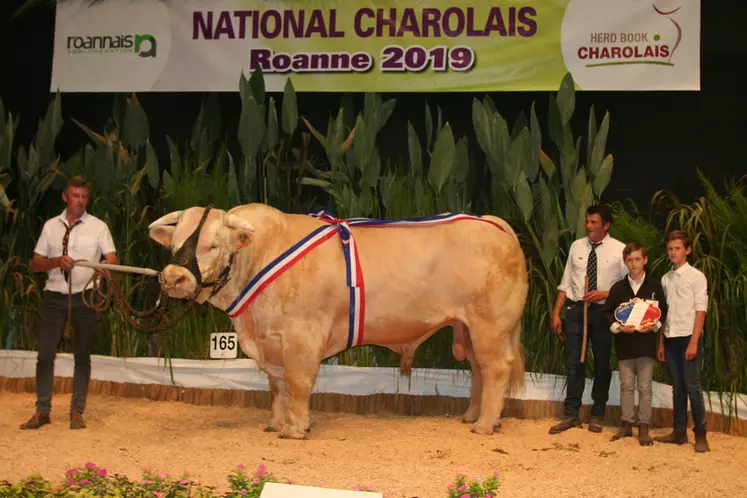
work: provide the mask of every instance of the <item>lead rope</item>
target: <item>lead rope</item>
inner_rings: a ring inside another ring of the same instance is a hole
[[[99,313],[105,311],[112,305],[118,313],[122,319],[136,330],[147,333],[154,333],[169,329],[184,317],[195,305],[196,296],[190,300],[182,312],[173,318],[168,316],[168,294],[161,288],[159,292],[159,296],[154,307],[146,311],[140,311],[133,308],[129,303],[124,293],[119,277],[107,271],[102,275],[95,271],[83,289],[91,285],[91,299],[87,298],[85,289],[81,295],[83,304]],[[66,339],[72,338],[72,277],[68,283],[68,315],[64,333]],[[133,316],[139,318],[154,317],[154,319],[146,323],[133,319]],[[102,282],[106,282],[105,290],[102,290]],[[88,261],[80,259],[75,262]],[[159,281],[161,277],[159,273]]]

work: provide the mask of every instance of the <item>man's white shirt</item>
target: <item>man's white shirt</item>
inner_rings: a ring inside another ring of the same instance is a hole
[[[588,260],[591,250],[591,242],[588,236],[573,242],[570,248],[564,272],[558,290],[565,292],[567,298],[574,301],[580,301],[584,295],[585,281]],[[609,291],[613,284],[625,277],[628,272],[623,259],[623,252],[625,244],[607,235],[596,248],[597,260],[597,290]]]
[[[78,224],[71,229],[68,241],[68,255],[74,259],[84,259],[91,262],[98,263],[104,254],[115,252],[115,247],[109,227],[101,220],[85,211]],[[49,258],[61,257],[63,253],[63,240],[68,224],[64,210],[60,215],[46,221],[43,227],[42,232],[34,250],[36,254]],[[70,272],[72,283],[72,293],[82,292],[84,288],[89,289],[91,285],[86,286],[96,270],[76,265]],[[60,268],[55,268],[48,271],[48,278],[45,285],[44,290],[68,294],[68,285]]]
[[[669,271],[662,279],[662,286],[666,296],[668,308],[667,319],[664,326],[664,334],[666,338],[692,336],[696,311],[707,312],[708,300],[707,279],[703,273],[686,262],[683,266],[676,270]]]

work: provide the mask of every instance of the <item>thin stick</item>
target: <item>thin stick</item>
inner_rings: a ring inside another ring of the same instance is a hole
[[[129,273],[133,273],[151,276],[158,276],[159,272],[153,269],[119,265],[100,263],[95,263],[83,260],[78,260],[73,264],[76,266],[82,266],[97,269],[101,269]]]
[[[588,333],[588,301],[584,301],[583,326],[583,335],[581,353],[580,361],[583,365],[585,362],[587,349]],[[588,293],[588,276],[586,276],[585,281],[584,294]]]

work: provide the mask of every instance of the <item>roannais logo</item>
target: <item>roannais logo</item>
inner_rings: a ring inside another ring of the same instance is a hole
[[[67,49],[69,53],[76,54],[99,54],[122,53],[133,53],[145,58],[152,57],[156,57],[157,51],[157,42],[154,36],[147,34],[123,34],[119,35],[77,36],[67,36]]]

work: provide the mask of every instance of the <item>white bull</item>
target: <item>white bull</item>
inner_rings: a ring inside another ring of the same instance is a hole
[[[473,424],[473,432],[490,435],[498,425],[508,386],[520,386],[525,372],[521,341],[521,319],[528,291],[525,257],[512,228],[500,218],[485,216],[489,223],[471,219],[427,226],[352,227],[364,281],[365,310],[361,343],[384,346],[402,355],[402,371],[409,370],[415,349],[441,327],[454,326],[453,354],[460,360],[468,357],[472,370],[471,401],[462,421]],[[309,401],[321,361],[348,349],[350,294],[346,281],[346,267],[340,237],[336,234],[313,249],[262,290],[244,311],[231,319],[242,350],[268,374],[273,397],[271,422],[266,430],[280,431],[280,437],[304,439],[309,429]],[[149,237],[183,257],[163,268],[163,285],[170,297],[206,301],[224,311],[229,310],[248,282],[276,258],[325,223],[309,215],[286,214],[263,204],[248,204],[226,211],[211,209],[203,221],[204,207],[195,207],[165,215],[150,225]],[[197,268],[188,264],[190,243],[196,255]],[[224,284],[213,296],[217,280]],[[194,231],[198,240],[186,243]]]

